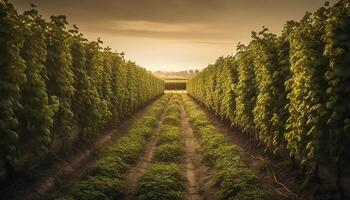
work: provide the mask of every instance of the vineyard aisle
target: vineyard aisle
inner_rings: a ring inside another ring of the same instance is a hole
[[[271,199],[287,199],[291,200],[300,199],[283,186],[276,183],[270,171],[261,169],[272,166],[272,161],[257,152],[247,148],[236,136],[232,136],[232,129],[219,120],[207,111],[188,95],[175,93],[168,93],[161,98],[165,103],[157,105],[153,103],[137,112],[130,118],[121,123],[118,127],[100,136],[90,147],[75,153],[63,160],[53,160],[47,169],[38,169],[32,184],[28,184],[28,180],[22,180],[8,190],[5,195],[6,199],[55,199],[63,193],[71,191],[74,186],[85,179],[89,174],[90,168],[95,164],[98,158],[96,152],[103,147],[118,143],[121,137],[130,131],[134,126],[138,127],[137,119],[147,118],[146,111],[151,108],[159,110],[159,117],[153,121],[155,125],[150,132],[150,137],[143,146],[142,152],[124,174],[121,178],[123,185],[121,195],[123,200],[150,199],[149,197],[140,197],[140,181],[153,180],[150,184],[163,185],[169,174],[151,175],[159,178],[148,177],[151,179],[144,179],[146,171],[160,163],[166,166],[173,160],[175,165],[184,178],[185,188],[179,190],[179,199],[192,200],[244,199],[260,200]],[[161,149],[162,144],[159,140],[169,137],[176,140],[170,133],[174,128],[179,130],[178,137],[182,155],[178,156],[178,162],[175,154],[167,154],[168,158],[155,158],[156,151]],[[153,191],[163,193],[168,191]],[[59,199],[66,199],[65,195]],[[170,116],[178,116],[174,119]],[[171,122],[176,118],[177,122]],[[296,188],[290,188],[292,192]],[[6,194],[13,194],[7,197]]]

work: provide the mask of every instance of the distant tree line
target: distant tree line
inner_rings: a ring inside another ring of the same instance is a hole
[[[193,77],[200,72],[198,71],[200,70],[197,69],[193,70],[187,70],[175,72],[163,71],[156,71],[152,73],[158,77],[165,79],[189,79]]]
[[[233,126],[240,129],[249,136],[265,146],[267,150],[276,154],[287,149],[293,161],[308,169],[311,176],[317,176],[320,166],[330,166],[337,171],[337,184],[341,191],[341,178],[344,174],[346,168],[350,166],[350,26],[350,0],[342,0],[331,7],[327,3],[314,13],[308,13],[298,22],[288,20],[280,36],[270,33],[266,27],[260,32],[253,32],[251,42],[247,45],[238,44],[236,56],[220,57],[215,64],[210,65],[195,77],[188,81],[188,93],[201,102],[223,119],[229,120]]]
[[[164,81],[154,77],[151,73],[124,58],[122,54],[112,52],[110,48],[101,48],[101,40],[93,41],[86,40],[75,25],[72,30],[67,30],[67,21],[65,16],[51,16],[49,21],[44,20],[32,4],[32,9],[19,15],[13,5],[5,1],[0,3],[0,181],[15,175],[32,164],[44,159],[49,152],[54,141],[61,141],[62,147],[69,147],[72,136],[77,137],[79,141],[88,142],[103,130],[117,125],[120,120],[133,113],[136,109],[164,92]],[[72,135],[74,129],[78,131],[76,135]]]

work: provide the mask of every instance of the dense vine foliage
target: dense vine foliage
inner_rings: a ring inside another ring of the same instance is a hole
[[[46,62],[44,63],[47,69],[45,72],[45,76],[47,76],[46,82],[48,95],[57,97],[59,104],[58,110],[54,116],[53,130],[64,142],[65,145],[73,124],[73,115],[71,104],[74,93],[74,75],[72,69],[71,63],[72,58],[69,49],[69,34],[66,30],[66,26],[68,23],[65,16],[60,16],[52,16],[47,28],[46,37],[47,51]]]
[[[33,142],[36,149],[36,154],[44,154],[48,153],[50,144],[52,143],[52,135],[50,131],[53,125],[53,116],[58,107],[58,104],[50,103],[45,82],[45,78],[43,74],[46,69],[44,63],[47,55],[46,51],[45,36],[44,32],[46,24],[36,10],[33,9],[23,14],[23,21],[27,24],[25,33],[25,40],[20,52],[21,57],[24,59],[26,68],[26,82],[21,91],[21,102],[22,108],[18,115],[20,120],[20,125],[19,130],[20,134],[21,144],[25,143],[30,140]]]
[[[284,74],[283,70],[278,62],[278,55],[277,50],[278,41],[276,35],[267,32],[266,28],[258,34],[253,33],[253,38],[252,45],[255,50],[254,53],[254,61],[257,92],[257,99],[255,107],[253,111],[254,118],[254,122],[264,144],[268,146],[272,151],[277,151],[283,137],[284,129],[283,127],[285,122],[283,119],[284,113],[284,105],[282,104],[285,97],[285,89],[283,86]]]
[[[20,15],[12,5],[6,1],[0,3],[0,65],[1,69],[0,80],[0,160],[0,177],[1,181],[42,160],[51,152],[53,144],[61,144],[61,148],[71,146],[72,141],[76,138],[80,141],[89,141],[103,130],[117,125],[120,120],[130,115],[137,109],[152,99],[162,94],[164,89],[164,81],[156,78],[147,71],[134,63],[125,59],[123,54],[112,52],[110,48],[102,48],[100,39],[91,42],[84,38],[76,26],[70,31],[67,27],[68,23],[64,15],[51,16],[49,21],[44,20],[42,16],[35,10],[35,5],[32,5],[32,9]]]
[[[292,77],[288,82],[291,91],[288,96],[289,102],[289,108],[290,116],[287,122],[288,131],[286,134],[287,146],[293,156],[296,153],[301,155],[303,164],[308,159],[316,159],[321,150],[322,142],[326,142],[326,138],[321,138],[327,136],[327,131],[326,122],[327,114],[325,108],[325,98],[327,83],[324,78],[325,71],[329,61],[322,54],[323,45],[320,39],[322,35],[322,26],[318,28],[325,19],[322,19],[327,9],[321,8],[312,18],[311,14],[307,13],[300,23],[296,30],[291,33],[290,38],[290,42],[291,46],[290,55]]]
[[[262,32],[252,32],[252,40],[247,46],[239,44],[236,55],[218,59],[215,64],[209,66],[192,79],[188,81],[187,88],[189,94],[215,112],[219,116],[231,122],[233,126],[240,128],[250,136],[254,135],[256,140],[267,147],[265,149],[277,154],[282,149],[287,150],[292,158],[301,165],[317,173],[319,164],[329,167],[337,167],[338,179],[342,169],[346,166],[350,151],[345,147],[349,145],[350,109],[349,103],[350,95],[350,70],[349,66],[350,58],[349,50],[350,26],[350,1],[342,0],[332,6],[327,3],[314,13],[308,13],[298,22],[288,20],[280,36],[271,33],[264,27]]]
[[[9,175],[14,175],[12,164],[17,150],[17,145],[19,138],[19,134],[17,129],[19,122],[16,113],[20,108],[20,88],[26,81],[24,60],[20,56],[20,49],[23,45],[23,33],[22,35],[23,28],[20,23],[19,17],[13,6],[7,3],[0,3],[0,58],[1,56],[0,65],[1,72],[0,75],[0,130],[1,166],[8,171]]]
[[[234,105],[230,105],[233,103],[232,99],[235,95],[233,90],[232,85],[231,75],[236,75],[231,71],[233,71],[231,63],[232,63],[233,59],[231,56],[226,58],[220,57],[215,65],[211,65],[205,69],[194,78],[191,80],[190,84],[187,84],[187,89],[191,94],[195,93],[197,99],[204,103],[207,107],[220,116],[227,119],[233,116],[234,109]],[[202,87],[205,85],[207,87]]]
[[[326,107],[328,115],[327,122],[329,132],[327,138],[328,142],[326,148],[330,150],[324,153],[328,153],[328,157],[332,158],[336,163],[338,171],[341,171],[341,167],[344,165],[343,162],[349,162],[350,152],[349,150],[350,140],[349,136],[350,126],[350,103],[349,99],[350,95],[350,13],[350,1],[341,1],[329,11],[329,17],[330,16],[325,25],[325,32],[323,36],[323,41],[325,46],[323,50],[325,55],[329,60],[329,65],[325,74],[325,78],[328,83],[326,93]],[[341,184],[340,179],[341,175],[339,172],[337,185]],[[344,163],[347,167],[349,163]]]

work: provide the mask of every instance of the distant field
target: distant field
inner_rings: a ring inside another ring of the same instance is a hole
[[[168,79],[164,80],[165,82],[165,90],[186,90],[186,88],[187,80],[183,79]]]
[[[187,79],[168,79],[164,80],[165,82],[166,83],[173,83],[173,82],[177,83],[181,82],[179,83],[186,83],[187,81]]]

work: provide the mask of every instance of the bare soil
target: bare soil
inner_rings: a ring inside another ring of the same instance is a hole
[[[138,160],[129,170],[124,180],[127,190],[125,195],[123,199],[127,200],[131,200],[136,199],[136,194],[135,194],[138,182],[138,180],[142,175],[152,160],[155,148],[156,148],[158,137],[162,124],[164,118],[166,113],[166,109],[165,109],[162,114],[153,133],[153,134],[150,139],[147,143],[145,147],[144,153],[140,156]]]
[[[202,161],[202,156],[198,151],[199,143],[198,139],[193,132],[191,125],[184,109],[183,105],[181,105],[181,124],[183,140],[184,143],[185,157],[181,167],[185,173],[188,182],[186,190],[186,200],[212,200],[217,199],[216,194],[216,188],[214,187],[213,176],[213,171],[207,166]]]
[[[79,144],[73,146],[72,152],[63,154],[53,154],[43,163],[35,169],[31,171],[31,175],[23,176],[0,191],[1,199],[12,200],[45,200],[57,198],[60,194],[69,189],[72,184],[78,180],[84,177],[86,170],[94,163],[97,158],[96,152],[102,147],[112,144],[127,132],[135,119],[143,115],[147,106],[141,108],[131,117],[122,121],[117,127],[104,133],[99,135],[92,144],[82,146]]]

